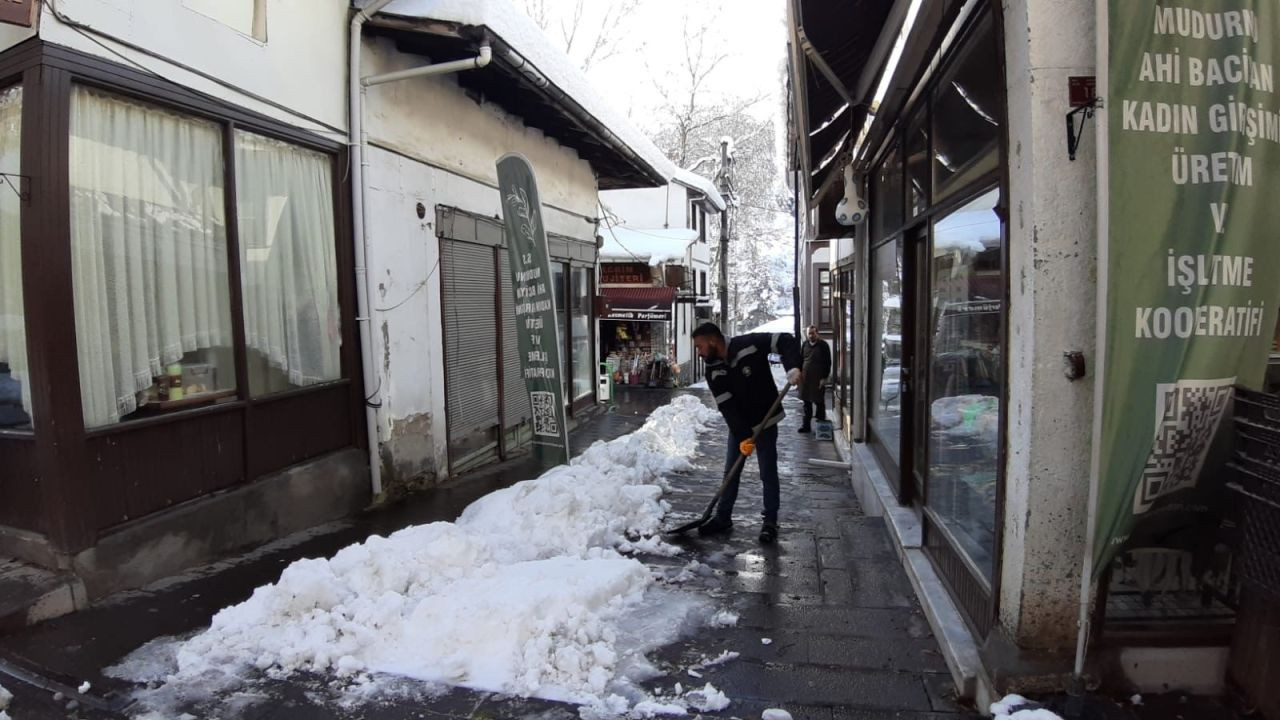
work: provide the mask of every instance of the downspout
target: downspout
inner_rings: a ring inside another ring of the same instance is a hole
[[[365,179],[367,134],[363,124],[365,90],[367,86],[415,77],[444,74],[467,69],[483,67],[489,63],[491,52],[487,43],[480,48],[480,54],[472,59],[435,64],[371,77],[361,77],[362,30],[364,23],[393,0],[375,0],[355,14],[350,25],[349,52],[349,137],[353,238],[357,287],[357,321],[360,333],[366,424],[370,462],[371,491],[375,499],[383,493],[379,444],[381,378],[378,373],[373,350],[375,329],[372,325],[373,300],[372,287],[368,278],[368,268],[372,263],[372,250],[366,231]]]

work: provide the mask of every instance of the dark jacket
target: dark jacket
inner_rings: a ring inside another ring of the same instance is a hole
[[[784,415],[781,408],[765,423],[767,413],[778,394],[768,359],[770,353],[779,353],[787,370],[800,367],[801,359],[799,344],[793,335],[785,333],[753,333],[734,337],[728,341],[726,357],[707,362],[706,369],[708,386],[735,440],[740,441],[751,437],[756,426],[770,427],[777,424]]]
[[[806,339],[802,344],[803,366],[802,364],[803,380],[800,390],[800,399],[806,402],[817,402],[822,395],[821,381],[829,377],[832,363],[830,345],[824,340],[820,338],[816,343],[811,343]]]

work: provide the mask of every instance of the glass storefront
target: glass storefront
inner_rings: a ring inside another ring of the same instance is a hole
[[[896,481],[899,498],[912,503],[923,521],[922,545],[981,636],[993,622],[999,545],[996,532],[999,513],[1005,365],[1005,255],[1000,178],[1005,94],[996,27],[989,13],[975,17],[952,51],[916,95],[918,100],[898,117],[869,176],[871,208],[867,302],[867,435],[886,474]]]
[[[930,276],[932,286],[928,394],[928,434],[927,502],[950,537],[991,581],[994,569],[996,490],[998,475],[1000,409],[1003,384],[1001,302],[1003,289],[1001,224],[995,210],[999,192],[995,188],[934,222]]]
[[[31,427],[31,392],[26,377],[27,361],[21,254],[21,199],[4,182],[0,182],[0,429],[27,429]],[[0,90],[0,172],[20,173],[22,87],[16,86]]]
[[[899,463],[902,407],[902,379],[901,374],[902,352],[902,239],[895,239],[873,250],[869,306],[871,328],[868,352],[868,418],[876,439],[895,464]]]
[[[576,400],[591,394],[595,386],[591,348],[590,326],[591,298],[592,294],[590,271],[586,268],[572,268],[572,294],[570,302],[572,329],[571,345],[573,369],[573,393],[571,397]]]

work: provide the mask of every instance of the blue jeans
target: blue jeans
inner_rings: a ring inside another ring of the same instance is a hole
[[[763,514],[765,523],[776,524],[780,505],[780,489],[777,465],[777,444],[778,430],[776,425],[761,433],[756,443],[755,453],[757,460],[763,488],[764,510]],[[730,521],[736,500],[742,468],[731,478],[718,503],[716,517],[721,520]],[[741,454],[738,442],[730,435],[726,456],[725,473],[727,474]]]

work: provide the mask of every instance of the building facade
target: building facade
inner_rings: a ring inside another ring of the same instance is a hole
[[[672,182],[660,188],[605,191],[600,194],[602,213],[600,267],[600,357],[614,356],[615,381],[630,384],[632,370],[651,367],[652,359],[644,355],[662,356],[664,363],[674,371],[673,382],[686,386],[702,380],[702,362],[695,352],[690,335],[695,326],[712,318],[711,288],[717,268],[712,259],[719,234],[719,219],[726,206],[722,197],[708,180],[687,171],[675,170]],[[652,290],[639,291],[648,286],[657,286]],[[619,371],[627,370],[625,381]]]
[[[667,162],[639,133],[612,115],[564,59],[504,3],[476,2],[452,15],[424,16],[403,2],[362,12],[345,1],[261,0],[63,0],[33,7],[32,23],[0,26],[0,424],[0,555],[65,572],[80,602],[358,511],[385,495],[436,482],[517,451],[528,441],[528,400],[519,376],[495,164],[508,151],[526,156],[538,174],[560,314],[564,379],[571,418],[594,404],[597,357],[593,318],[598,190],[662,185],[671,177]]]
[[[1085,556],[1095,418],[1099,251],[1099,166],[1095,127],[1075,114],[1071,145],[1063,134],[1066,114],[1092,100],[1075,96],[1097,76],[1099,6],[1046,0],[910,2],[855,0],[831,3],[789,2],[792,167],[798,179],[803,242],[829,241],[835,400],[843,425],[841,443],[855,460],[854,482],[869,509],[884,515],[946,653],[960,693],[981,700],[1004,691],[1062,689],[1072,676],[1081,615],[1081,567]],[[1090,639],[1087,672],[1117,689],[1218,691],[1223,686],[1234,610],[1189,570],[1170,570],[1185,554],[1126,549],[1105,570],[1089,595]],[[840,203],[859,198],[870,204],[867,222],[848,228],[835,222]]]

